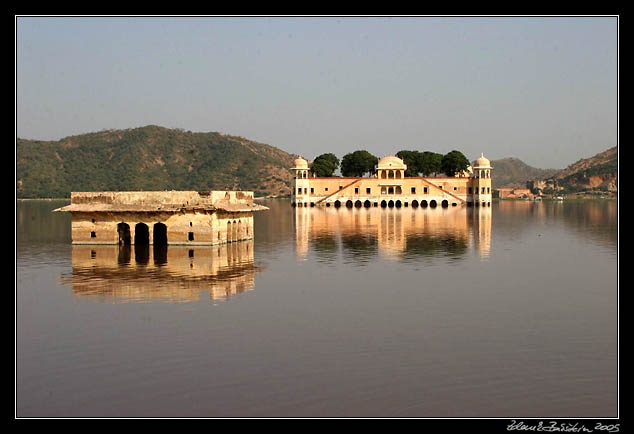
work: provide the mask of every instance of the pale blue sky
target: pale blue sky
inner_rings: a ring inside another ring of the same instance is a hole
[[[483,153],[490,159],[516,157],[533,166],[559,168],[617,145],[618,133],[618,21],[616,17],[241,17],[16,17],[16,119],[17,137],[46,140],[100,130],[132,128],[151,124],[202,132],[215,131],[244,136],[311,159],[325,151],[339,155],[363,148],[380,157],[405,149],[429,150],[444,153],[458,148],[471,160]]]

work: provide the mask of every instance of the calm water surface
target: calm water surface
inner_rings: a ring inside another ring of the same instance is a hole
[[[411,209],[293,209],[284,199],[264,202],[271,210],[255,215],[255,240],[216,247],[130,248],[70,245],[70,215],[50,212],[65,201],[18,201],[16,211],[16,415],[20,417],[357,417],[616,417],[618,408],[618,213],[615,201],[555,202],[502,201],[489,208]]]

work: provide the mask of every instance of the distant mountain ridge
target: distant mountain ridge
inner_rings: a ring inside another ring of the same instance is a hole
[[[71,191],[178,190],[253,190],[258,195],[289,195],[292,175],[289,169],[296,157],[273,146],[249,140],[243,137],[214,132],[199,133],[151,125],[143,127],[123,130],[109,130],[67,137],[57,141],[48,141],[17,139],[17,156],[16,167],[17,177],[16,194],[18,198],[36,198],[69,197]]]
[[[30,140],[18,138],[16,145],[16,198],[54,198],[69,197],[71,191],[180,190],[251,190],[260,196],[283,196],[289,194],[293,175],[290,170],[297,155],[288,153],[273,146],[218,132],[193,132],[151,125],[143,127],[121,130],[109,130],[66,137],[57,141]],[[587,159],[582,159],[562,170],[533,168],[516,158],[507,158],[491,161],[493,168],[492,184],[494,188],[508,187],[525,188],[528,181],[552,179],[567,191],[581,191],[591,189],[616,191],[618,180],[618,149],[614,147]]]
[[[618,151],[616,146],[615,146],[592,157],[579,160],[556,174],[552,177],[560,187],[567,191],[573,192],[578,191],[596,190],[617,192],[618,184]]]
[[[532,167],[521,161],[520,159],[511,157],[497,160],[490,161],[493,168],[492,175],[492,182],[493,188],[510,187],[519,187],[524,188],[527,181],[534,179],[544,179],[553,176],[560,171],[557,169],[541,169]]]

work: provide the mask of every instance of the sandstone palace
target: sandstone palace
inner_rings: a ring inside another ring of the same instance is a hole
[[[434,207],[439,206],[446,207],[463,205],[490,206],[492,194],[490,161],[481,155],[467,170],[455,176],[447,177],[405,177],[406,165],[400,157],[386,156],[380,160],[372,177],[349,178],[341,177],[317,177],[311,176],[308,162],[301,157],[295,160],[293,170],[295,174],[292,197],[292,205],[300,207],[318,206],[337,207],[344,205],[348,207]]]

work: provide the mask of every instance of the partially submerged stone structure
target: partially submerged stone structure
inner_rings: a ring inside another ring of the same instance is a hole
[[[253,212],[269,208],[254,203],[253,192],[241,191],[145,191],[107,192],[72,192],[70,205],[53,210],[59,212],[70,212],[72,216],[72,224],[71,235],[73,244],[144,244],[213,245],[253,238]]]

